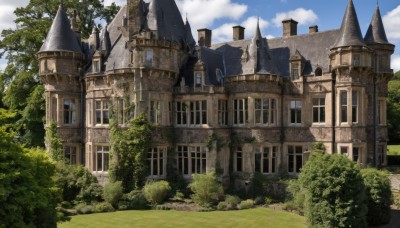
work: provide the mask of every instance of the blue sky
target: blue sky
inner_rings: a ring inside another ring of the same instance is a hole
[[[260,22],[263,36],[270,38],[282,36],[281,20],[287,18],[292,18],[299,21],[298,34],[307,34],[309,25],[318,25],[320,31],[340,28],[341,23],[348,0],[175,0],[184,18],[186,14],[192,26],[194,38],[197,39],[197,29],[206,27],[213,30],[213,43],[228,41],[232,39],[232,26],[239,25],[246,27],[246,37],[250,37],[254,34],[257,18],[260,17]],[[384,22],[389,41],[400,48],[400,0],[380,0],[379,5]],[[353,0],[355,5],[363,35],[365,34],[377,4],[376,0]],[[13,18],[12,13],[16,7],[26,5],[29,0],[1,0],[0,15],[0,30],[14,26],[12,22]],[[400,69],[400,53],[397,49],[392,59],[392,66],[396,71]],[[114,1],[119,5],[126,4],[126,0],[104,0],[106,5]],[[4,67],[5,62],[0,60],[0,69]]]

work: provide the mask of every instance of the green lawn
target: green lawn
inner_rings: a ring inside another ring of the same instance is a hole
[[[247,228],[257,227],[290,228],[294,228],[307,227],[305,218],[294,214],[282,211],[277,211],[266,208],[258,208],[248,210],[234,211],[196,212],[166,211],[153,210],[149,211],[123,211],[111,213],[84,215],[75,216],[68,222],[59,224],[59,228],[72,227],[96,228],[107,227],[116,227],[120,228],[127,227],[138,227],[142,228],[153,227],[161,228],[168,227],[180,228],[187,227],[223,227],[236,228],[240,227]]]
[[[400,155],[400,145],[388,145],[388,155]]]

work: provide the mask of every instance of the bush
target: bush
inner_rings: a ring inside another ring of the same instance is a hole
[[[95,206],[86,204],[87,203],[80,203],[75,206],[75,210],[76,210],[78,214],[90,214],[95,212]]]
[[[252,196],[254,198],[261,196],[265,197],[267,194],[267,190],[268,180],[266,176],[261,173],[257,172],[256,171],[251,179],[250,184]]]
[[[223,194],[223,190],[222,186],[217,180],[216,174],[213,171],[212,173],[204,174],[193,174],[193,181],[189,184],[188,188],[193,192],[192,198],[197,205],[208,207],[214,202],[218,201],[219,199]]]
[[[123,189],[121,180],[116,182],[111,182],[106,184],[104,188],[104,197],[105,201],[109,203],[115,208],[119,207],[118,206],[118,203],[121,198],[123,195]]]
[[[289,211],[294,210],[302,214],[304,214],[304,213],[305,193],[303,187],[302,189],[301,183],[297,180],[290,180],[287,189],[287,197],[284,208]]]
[[[227,210],[228,210],[228,203],[224,201],[220,201],[222,202],[219,202],[217,206],[217,210],[222,210],[220,211]]]
[[[393,201],[392,198],[391,186],[390,181],[386,173],[375,169],[365,169],[361,171],[364,182],[366,188],[366,192],[368,203],[368,210],[367,219],[368,225],[372,225],[374,226],[386,224],[390,222],[391,216],[391,209],[390,207]]]
[[[228,206],[228,210],[235,209],[237,209],[238,204],[240,204],[241,200],[238,196],[227,195],[225,199],[225,203],[226,202]]]
[[[274,203],[274,200],[272,198],[266,197],[263,203],[266,205],[270,205]],[[256,205],[260,205],[257,203],[257,198],[255,201]]]
[[[300,184],[300,189],[305,191],[305,213],[310,227],[366,227],[366,218],[367,210],[365,189],[359,166],[355,163],[343,155],[313,154],[310,159],[303,168],[299,178]]]
[[[96,204],[95,208],[95,212],[98,213],[110,212],[114,212],[115,210],[111,204],[107,202],[104,202]]]
[[[177,191],[174,197],[171,198],[172,202],[173,201],[181,202],[184,201],[185,197],[183,193],[179,191]]]
[[[166,181],[157,181],[155,182],[149,182],[144,186],[143,191],[145,197],[148,201],[154,205],[161,204],[163,203],[167,196],[171,188],[168,182]]]
[[[240,210],[253,208],[254,206],[255,205],[253,200],[249,199],[247,200],[245,200],[241,201],[238,207]]]
[[[76,197],[76,200],[79,202],[84,202],[88,203],[99,202],[103,201],[103,188],[100,184],[96,183],[91,183],[88,185],[82,186],[82,187],[79,193]]]

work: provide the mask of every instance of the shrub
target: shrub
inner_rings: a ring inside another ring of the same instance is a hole
[[[87,186],[88,185],[82,186],[82,187],[79,193],[76,197],[76,200],[79,202],[87,202],[85,203],[99,202],[103,200],[103,188],[100,184],[96,183],[91,183]]]
[[[302,189],[301,183],[297,180],[290,180],[287,189],[287,198],[284,206],[286,210],[293,210],[297,211],[302,214],[304,214],[304,213],[305,193],[303,187]]]
[[[101,202],[103,203],[99,203],[95,205],[95,212],[98,213],[110,212],[114,212],[115,210],[111,204],[107,202]]]
[[[227,204],[227,208],[228,210],[237,209],[238,204],[240,204],[241,200],[238,196],[227,195],[225,199],[225,201]]]
[[[226,201],[222,201],[220,202],[219,202],[217,206],[217,210],[229,210],[227,209],[228,207],[228,203]]]
[[[366,227],[366,218],[367,210],[365,189],[359,166],[355,163],[344,156],[335,154],[335,155],[322,154],[316,153],[310,159],[303,168],[299,178],[301,190],[303,188],[305,195],[305,213],[310,227]]]
[[[265,196],[267,195],[267,190],[268,180],[266,176],[261,173],[257,172],[256,171],[250,181],[250,185],[251,189],[252,197]]]
[[[86,204],[87,203],[80,203],[75,206],[75,210],[76,210],[78,214],[90,214],[95,212],[95,206]]]
[[[223,194],[223,190],[222,186],[217,180],[216,174],[213,171],[212,173],[204,174],[193,174],[193,181],[189,184],[188,188],[193,192],[192,198],[196,204],[207,207],[208,206],[212,203],[219,200],[219,199]]]
[[[145,197],[148,201],[154,205],[158,204],[162,204],[166,198],[171,188],[168,182],[166,181],[157,181],[155,182],[149,182],[144,186],[143,191]]]
[[[184,201],[185,197],[183,193],[179,191],[177,191],[174,197],[171,198],[171,200],[176,201]]]
[[[238,207],[240,210],[253,208],[254,206],[255,205],[253,200],[249,199],[247,200],[245,200],[241,201]]]
[[[263,203],[265,203],[265,205],[270,205],[274,203],[274,200],[272,198],[266,197]],[[255,202],[257,206],[258,205],[257,200],[256,198]]]
[[[106,202],[110,203],[113,207],[117,208],[119,200],[120,200],[123,195],[123,189],[121,180],[116,182],[111,182],[106,184],[104,188],[104,198]]]
[[[158,205],[154,208],[157,210],[170,210],[170,208],[166,205],[162,204],[164,205]]]
[[[372,225],[374,226],[386,224],[390,222],[391,216],[391,212],[392,196],[390,180],[385,172],[380,171],[371,168],[362,170],[362,175],[366,189],[366,193],[368,202],[368,210],[367,219],[368,225]]]

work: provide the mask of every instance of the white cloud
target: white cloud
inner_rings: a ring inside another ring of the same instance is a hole
[[[390,41],[391,40],[395,40],[400,41],[400,5],[394,9],[386,14],[383,18],[383,21],[387,35]]]
[[[212,31],[213,39],[213,43],[219,43],[229,41],[231,41],[233,37],[233,28],[231,27],[238,25],[237,23],[226,23],[217,28]],[[249,17],[239,25],[245,27],[245,37],[247,38],[252,37],[254,36],[257,24],[257,17]],[[259,21],[260,29],[263,30],[263,29],[268,27],[269,26],[269,22],[260,18]]]
[[[14,14],[14,10],[18,7],[25,6],[28,4],[29,0],[17,0],[19,1],[11,0],[1,0],[0,15],[0,32],[4,29],[14,28],[15,26],[14,19],[15,21],[16,17]]]
[[[395,72],[400,71],[400,54],[396,55],[393,55],[392,57],[391,64],[392,66],[391,67],[394,71]]]
[[[126,4],[126,0],[104,0],[104,4],[105,6],[109,6],[110,5],[114,2],[116,3],[116,5],[122,6]]]
[[[304,25],[316,22],[318,18],[318,16],[317,16],[312,9],[307,10],[303,8],[299,8],[291,11],[277,13],[275,17],[272,21],[276,27],[280,27],[282,26],[282,22],[283,20],[291,18],[299,22],[300,25]]]

